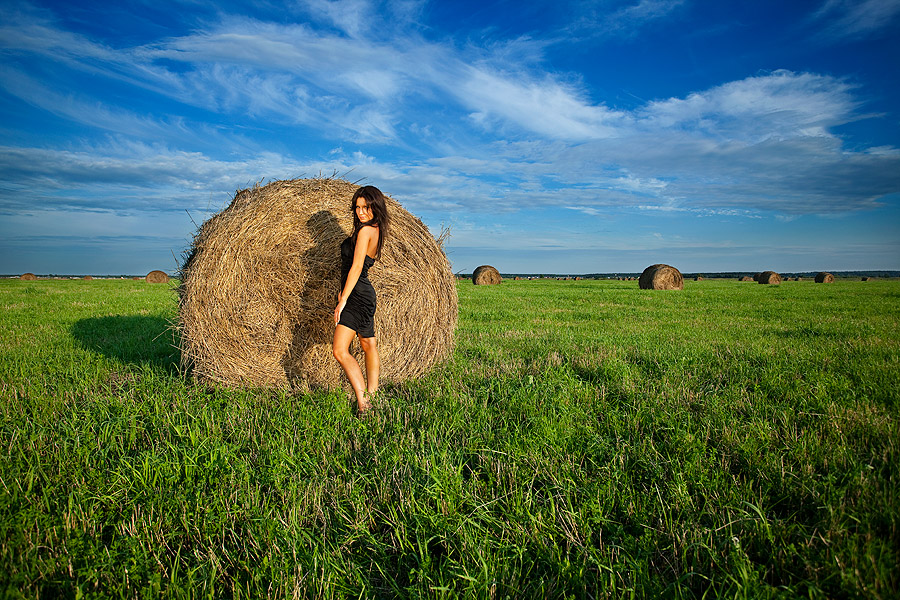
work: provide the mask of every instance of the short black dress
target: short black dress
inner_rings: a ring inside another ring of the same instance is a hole
[[[339,323],[353,330],[362,338],[375,337],[374,318],[376,307],[376,296],[375,291],[367,276],[369,268],[375,263],[374,259],[366,254],[360,277],[348,298],[345,306],[341,313]],[[344,287],[353,261],[355,246],[353,238],[348,236],[341,244],[341,291]]]

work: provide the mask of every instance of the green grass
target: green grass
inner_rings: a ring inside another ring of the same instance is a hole
[[[778,287],[708,280],[687,283],[684,292],[642,292],[633,281],[507,281],[493,288],[461,283],[457,348],[451,360],[422,379],[384,387],[386,401],[368,421],[356,421],[343,392],[292,395],[279,391],[202,388],[181,374],[169,322],[178,310],[172,288],[132,281],[0,281],[0,589],[9,597],[555,597],[891,598],[900,595],[900,427],[900,281],[787,282]]]

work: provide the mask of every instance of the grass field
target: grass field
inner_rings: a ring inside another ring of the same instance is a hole
[[[180,374],[169,321],[177,316],[174,291],[165,284],[95,281],[0,281],[0,586],[6,597],[449,597],[896,598],[900,592],[900,281],[787,282],[777,287],[730,281],[687,282],[682,292],[650,292],[628,281],[507,281],[493,288],[461,283],[457,348],[451,360],[422,379],[384,387],[384,400],[370,420],[356,421],[344,393],[206,389]]]

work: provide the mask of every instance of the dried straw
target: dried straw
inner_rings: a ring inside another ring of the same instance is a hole
[[[682,274],[674,267],[664,264],[656,264],[648,267],[643,271],[639,279],[639,289],[668,290],[682,290],[684,286]]]
[[[28,272],[30,273],[25,273],[20,276],[20,280],[34,281],[38,278],[35,274]]]
[[[492,266],[488,265],[483,265],[476,268],[473,273],[473,285],[497,285],[502,282],[502,278],[498,270]]]
[[[159,270],[154,270],[147,274],[145,278],[146,282],[151,283],[168,283],[169,279],[168,275],[164,272]]]
[[[759,273],[757,281],[759,284],[770,285],[779,285],[782,281],[782,277],[778,273],[771,271],[766,271]]]
[[[333,317],[340,285],[340,244],[353,228],[350,201],[357,186],[341,179],[314,178],[275,182],[237,192],[229,207],[206,221],[196,235],[180,274],[180,326],[183,362],[192,366],[194,376],[201,381],[273,387],[333,388],[346,383],[330,349],[335,328]],[[420,375],[451,353],[457,317],[456,283],[445,253],[423,223],[390,198],[386,198],[392,224],[380,258],[368,272],[377,294],[376,333],[383,379],[397,382]],[[360,360],[363,355],[356,341],[350,348]]]
[[[835,278],[832,273],[826,272],[819,272],[815,277],[815,283],[833,283]]]

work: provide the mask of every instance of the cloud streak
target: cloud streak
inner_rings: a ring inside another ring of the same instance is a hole
[[[819,10],[812,17],[813,22],[823,24],[821,35],[827,38],[838,40],[847,39],[857,39],[881,33],[892,24],[900,13],[900,0],[826,0]]]

